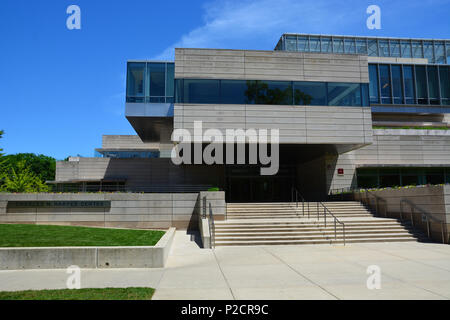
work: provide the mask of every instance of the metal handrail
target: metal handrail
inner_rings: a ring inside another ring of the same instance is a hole
[[[302,204],[302,214],[304,217],[305,213],[305,200],[304,198],[296,188],[292,187],[291,193],[291,197],[292,201],[290,202],[296,203],[296,208],[298,208],[299,197],[300,197]],[[307,208],[308,218],[310,217],[309,202],[307,202]]]
[[[346,243],[345,224],[338,219],[322,202],[318,201],[317,204],[317,212],[318,220],[320,220],[320,215],[319,217],[320,212],[319,208],[319,204],[324,208],[323,213],[324,211],[324,221],[325,229],[327,224],[326,219],[326,215],[327,213],[331,215],[334,219],[335,239],[336,241],[337,239],[337,223],[341,224],[343,229],[343,235],[344,247]]]
[[[365,198],[366,202],[367,202],[366,204],[370,206],[371,205],[369,197],[370,196],[374,197],[376,202],[375,205],[375,213],[380,216],[379,211],[379,201],[383,201],[387,204],[387,202],[386,200],[367,190],[365,190],[366,197]],[[387,218],[387,205],[386,205],[385,204],[384,217]]]
[[[212,207],[211,203],[209,201],[209,222],[210,238],[211,248],[215,248],[215,226],[213,214]]]
[[[412,228],[415,228],[414,221],[414,209],[415,209],[421,213],[426,217],[427,231],[428,238],[430,238],[431,240],[430,229],[430,220],[437,223],[440,223],[441,227],[441,229],[442,243],[445,244],[445,235],[444,228],[445,224],[442,220],[438,219],[423,209],[421,208],[411,201],[407,199],[402,199],[400,202],[400,220],[403,220],[403,206],[406,202],[411,208],[411,216],[410,214]]]

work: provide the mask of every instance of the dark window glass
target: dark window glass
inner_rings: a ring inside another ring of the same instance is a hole
[[[362,106],[368,106],[370,105],[369,100],[369,85],[367,84],[361,84],[362,100]]]
[[[183,103],[184,101],[183,92],[184,94],[184,80],[182,79],[176,79],[175,82],[175,88],[176,86],[175,95],[175,102],[178,103]]]
[[[410,41],[401,41],[401,56],[407,58],[411,58],[412,56],[411,49],[411,45]]]
[[[382,57],[389,57],[389,51],[388,40],[379,40],[379,56]]]
[[[416,83],[417,93],[418,103],[421,104],[428,104],[428,99],[427,101],[428,96],[427,91],[427,82],[426,75],[425,66],[417,66],[415,67],[416,79]]]
[[[439,81],[438,77],[437,68],[436,66],[428,66],[428,88],[429,92],[430,104],[436,105],[439,104]]]
[[[227,104],[245,104],[249,103],[248,98],[248,90],[247,81],[243,80],[221,80],[221,102]]]
[[[297,45],[298,51],[303,52],[307,52],[309,51],[308,38],[309,37],[303,36],[298,36],[297,42],[298,41]]]
[[[391,68],[392,77],[393,95],[394,101],[393,99],[394,104],[402,104],[403,102],[403,90],[402,86],[401,67],[398,65],[392,65]]]
[[[310,37],[310,52],[319,52],[321,51],[320,46],[320,38],[318,37]]]
[[[294,82],[294,105],[320,105],[324,106],[327,105],[326,96],[326,84],[319,82]]]
[[[400,175],[388,175],[380,174],[380,187],[384,188],[385,187],[389,187],[400,186]]]
[[[400,44],[398,40],[390,40],[390,56],[393,57],[400,57]]]
[[[144,79],[145,63],[128,63],[127,78],[127,102],[144,102]]]
[[[185,103],[218,103],[220,98],[219,95],[219,80],[206,80],[184,79],[184,87],[183,98]]]
[[[440,75],[440,82],[441,90],[442,104],[446,105],[450,105],[450,67],[446,66],[441,66],[439,67]]]
[[[424,43],[423,41],[424,58],[426,58],[428,59],[428,63],[434,63],[433,47],[433,43],[430,41],[425,41]]]
[[[444,42],[436,42],[434,43],[435,53],[435,62],[438,64],[444,64],[446,63],[446,59],[444,49]]]
[[[367,44],[365,39],[357,39],[356,42],[356,53],[363,54],[367,54]]]
[[[248,103],[262,104],[287,105],[292,104],[292,89],[291,82],[281,81],[247,81],[247,89],[246,94]]]
[[[412,41],[412,52],[413,58],[423,58],[422,45],[423,44],[419,41]]]
[[[390,104],[392,103],[391,96],[390,73],[389,75],[389,65],[380,65],[379,68],[380,75],[381,103],[386,104]]]
[[[345,53],[356,53],[355,44],[355,39],[347,39],[347,37],[344,41],[345,47]]]
[[[377,65],[369,65],[369,79],[370,83],[369,84],[369,88],[370,102],[373,103],[379,103],[379,95],[378,78]]]
[[[378,56],[378,49],[377,40],[373,39],[369,39],[368,42],[368,55],[371,56]]]
[[[285,46],[287,51],[297,51],[297,41],[296,36],[286,36],[286,42]]]
[[[377,188],[378,186],[378,179],[377,175],[359,175],[358,174],[357,179],[358,188]]]
[[[419,176],[417,175],[402,175],[402,185],[405,186],[419,185]]]
[[[403,66],[404,83],[405,91],[405,100],[406,104],[415,104],[414,87],[413,71],[412,66]]]
[[[343,39],[341,38],[333,38],[333,52],[336,53],[343,53],[344,51],[344,46]]]
[[[447,62],[445,63],[450,64],[450,42],[448,41],[446,41],[446,54]]]
[[[332,47],[331,38],[327,37],[322,37],[321,41],[322,43],[322,52],[327,53],[331,53],[332,51]]]
[[[146,89],[150,88],[149,95],[146,91],[146,96],[155,97],[165,97],[165,70],[166,66],[165,63],[147,63],[147,81],[150,85]]]
[[[169,97],[173,97],[174,95],[174,63],[167,63],[166,85],[166,96]]]
[[[350,83],[328,83],[328,105],[333,106],[362,106],[361,95],[361,91],[360,84]]]

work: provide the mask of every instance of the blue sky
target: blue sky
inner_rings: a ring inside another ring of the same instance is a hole
[[[0,145],[7,154],[30,152],[49,155],[59,159],[72,155],[93,156],[94,149],[101,146],[101,134],[135,134],[124,115],[126,61],[130,59],[173,59],[173,47],[201,47],[272,50],[283,32],[403,37],[450,38],[450,0],[369,1],[275,0],[202,1],[198,0],[168,1],[144,0],[111,1],[95,0],[43,0],[39,1],[2,0],[0,6],[0,129],[5,130],[4,138],[0,140]],[[67,30],[66,25],[66,7],[76,3],[81,9],[82,30]],[[381,30],[369,30],[366,26],[366,9],[371,3],[381,7]]]

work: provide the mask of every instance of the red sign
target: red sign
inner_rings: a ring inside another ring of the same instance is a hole
[[[342,168],[338,168],[337,173],[338,171],[338,175],[343,175],[344,173],[344,169]]]

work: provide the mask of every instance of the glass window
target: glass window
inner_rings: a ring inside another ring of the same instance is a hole
[[[297,51],[297,41],[296,36],[286,36],[285,45],[286,51]]]
[[[425,41],[424,43],[423,41],[424,58],[426,58],[428,59],[428,63],[434,63],[433,45],[434,44],[430,41]]]
[[[370,103],[379,103],[379,93],[378,88],[379,90],[378,83],[378,76],[377,65],[369,65],[369,89]]]
[[[393,175],[380,173],[380,186],[381,188],[388,187],[400,186],[400,175],[398,174]]]
[[[320,38],[318,37],[310,37],[310,52],[319,52],[321,51],[320,44]]]
[[[341,38],[333,38],[333,52],[336,53],[343,53],[344,51],[344,46],[343,39]]]
[[[439,104],[439,97],[440,99],[439,90],[439,82],[437,68],[436,66],[429,66],[427,67],[428,71],[428,88],[429,92],[430,104],[437,105]]]
[[[369,100],[369,85],[366,83],[362,84],[361,83],[362,100],[362,106],[368,106],[370,105]]]
[[[382,57],[389,57],[389,49],[388,40],[379,40],[379,56]]]
[[[221,80],[221,102],[227,104],[245,104],[250,103],[248,96],[249,91],[249,87],[246,83],[251,83],[250,81],[240,80]]]
[[[401,69],[400,65],[392,65],[391,68],[392,79],[393,99],[393,103],[396,104],[402,104],[403,102],[403,91],[402,84]]]
[[[378,186],[378,176],[376,175],[366,175],[358,174],[357,179],[358,188],[377,188]]]
[[[403,66],[403,76],[404,80],[405,96],[405,100],[406,104],[415,104],[414,86],[413,71],[412,66]]]
[[[356,42],[356,53],[363,54],[367,54],[367,43],[365,39],[357,39]]]
[[[369,39],[368,42],[368,55],[371,56],[378,56],[378,49],[377,40],[375,39]]]
[[[297,50],[301,52],[308,52],[309,50],[308,37],[304,36],[298,36],[297,42],[298,40],[297,46]]]
[[[128,63],[127,78],[127,97],[126,102],[144,102],[144,79],[145,63]]]
[[[450,42],[448,41],[446,41],[446,50],[447,64],[450,64]]]
[[[175,95],[175,102],[178,103],[183,103],[184,101],[183,92],[184,94],[184,88],[183,90],[184,84],[184,80],[182,79],[176,79],[175,82],[175,88],[176,86]]]
[[[155,97],[165,97],[165,70],[166,66],[165,63],[147,63],[147,77],[146,81],[150,84],[146,86],[146,95],[146,96]]]
[[[356,53],[355,44],[355,39],[351,38],[353,39],[346,38],[344,41],[345,47],[345,53]]]
[[[411,58],[412,56],[411,48],[411,44],[410,41],[403,41],[402,39],[401,44],[401,56],[405,58]]]
[[[412,52],[413,58],[423,58],[422,45],[423,44],[419,41],[412,41]]]
[[[219,99],[219,80],[210,80],[184,79],[184,88],[183,97],[184,103],[218,103]]]
[[[294,82],[294,105],[319,105],[323,106],[327,105],[326,88],[326,84],[319,82]]]
[[[390,56],[393,57],[400,57],[400,44],[398,40],[391,40],[389,41],[390,51]]]
[[[427,82],[426,75],[425,66],[416,66],[415,69],[415,73],[418,103],[421,104],[428,104],[428,99],[427,101],[428,96],[427,91]]]
[[[435,62],[438,64],[445,64],[446,62],[445,54],[444,49],[444,42],[436,42],[434,43],[435,55]]]
[[[246,94],[248,103],[262,104],[275,105],[292,105],[292,89],[291,82],[283,81],[262,81],[258,80],[256,81],[247,81],[247,89]]]
[[[361,91],[360,84],[350,83],[328,83],[328,105],[333,106],[362,106],[361,95]]]
[[[440,79],[441,92],[442,104],[445,105],[450,105],[450,67],[446,66],[441,66],[439,67]]]
[[[389,65],[381,65],[379,66],[380,78],[381,100],[382,105],[383,104],[390,104],[392,103],[391,96],[390,73],[389,75]]]
[[[331,38],[327,37],[322,37],[321,41],[322,43],[322,52],[327,53],[331,53],[332,51],[332,47]]]
[[[175,66],[174,63],[167,63],[166,83],[166,96],[169,97],[173,97],[174,95],[174,70]],[[172,101],[165,101],[168,102],[174,102]]]

